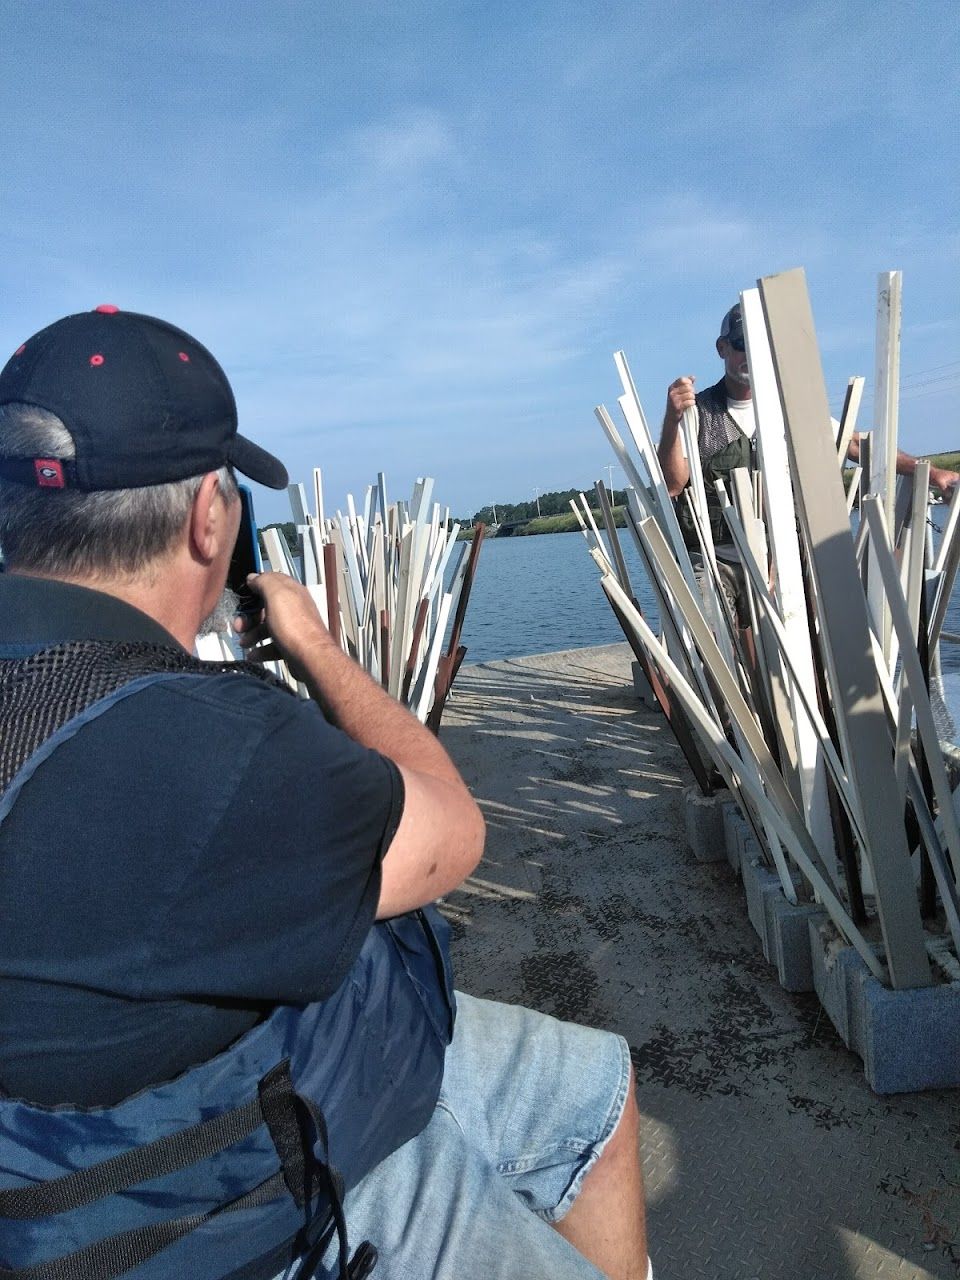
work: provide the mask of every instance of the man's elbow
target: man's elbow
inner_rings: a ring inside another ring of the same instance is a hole
[[[486,824],[482,812],[473,797],[469,796],[469,813],[465,816],[463,849],[464,877],[472,873],[480,863],[484,852],[486,836]]]

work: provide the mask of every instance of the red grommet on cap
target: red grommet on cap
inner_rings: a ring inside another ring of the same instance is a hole
[[[89,362],[91,366],[98,367],[104,364],[104,356],[98,353],[90,356]]]
[[[188,354],[182,351],[178,352],[179,359],[183,362],[189,362],[190,358]]]
[[[94,310],[99,313],[106,314],[116,314],[120,309],[114,304],[99,304]]]
[[[14,356],[20,356],[25,350],[27,344],[23,343],[14,353]]]

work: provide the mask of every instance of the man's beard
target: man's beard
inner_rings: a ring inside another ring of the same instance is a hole
[[[239,599],[238,595],[228,587],[225,587],[218,601],[210,613],[200,624],[197,635],[203,636],[220,633],[232,629],[232,622],[238,611]]]

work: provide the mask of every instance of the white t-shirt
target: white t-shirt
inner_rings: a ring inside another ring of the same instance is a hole
[[[728,397],[727,404],[727,411],[737,424],[742,432],[749,438],[753,438],[756,428],[756,424],[752,400],[735,400]],[[735,434],[728,424],[727,429],[728,438],[731,442],[735,438]]]

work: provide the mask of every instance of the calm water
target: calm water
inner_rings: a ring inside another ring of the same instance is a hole
[[[588,552],[584,538],[579,532],[485,539],[464,625],[462,642],[467,648],[466,662],[471,663],[621,641],[624,637],[600,587],[600,574]],[[658,626],[652,593],[633,547],[623,542],[624,554],[640,605],[656,630]]]

